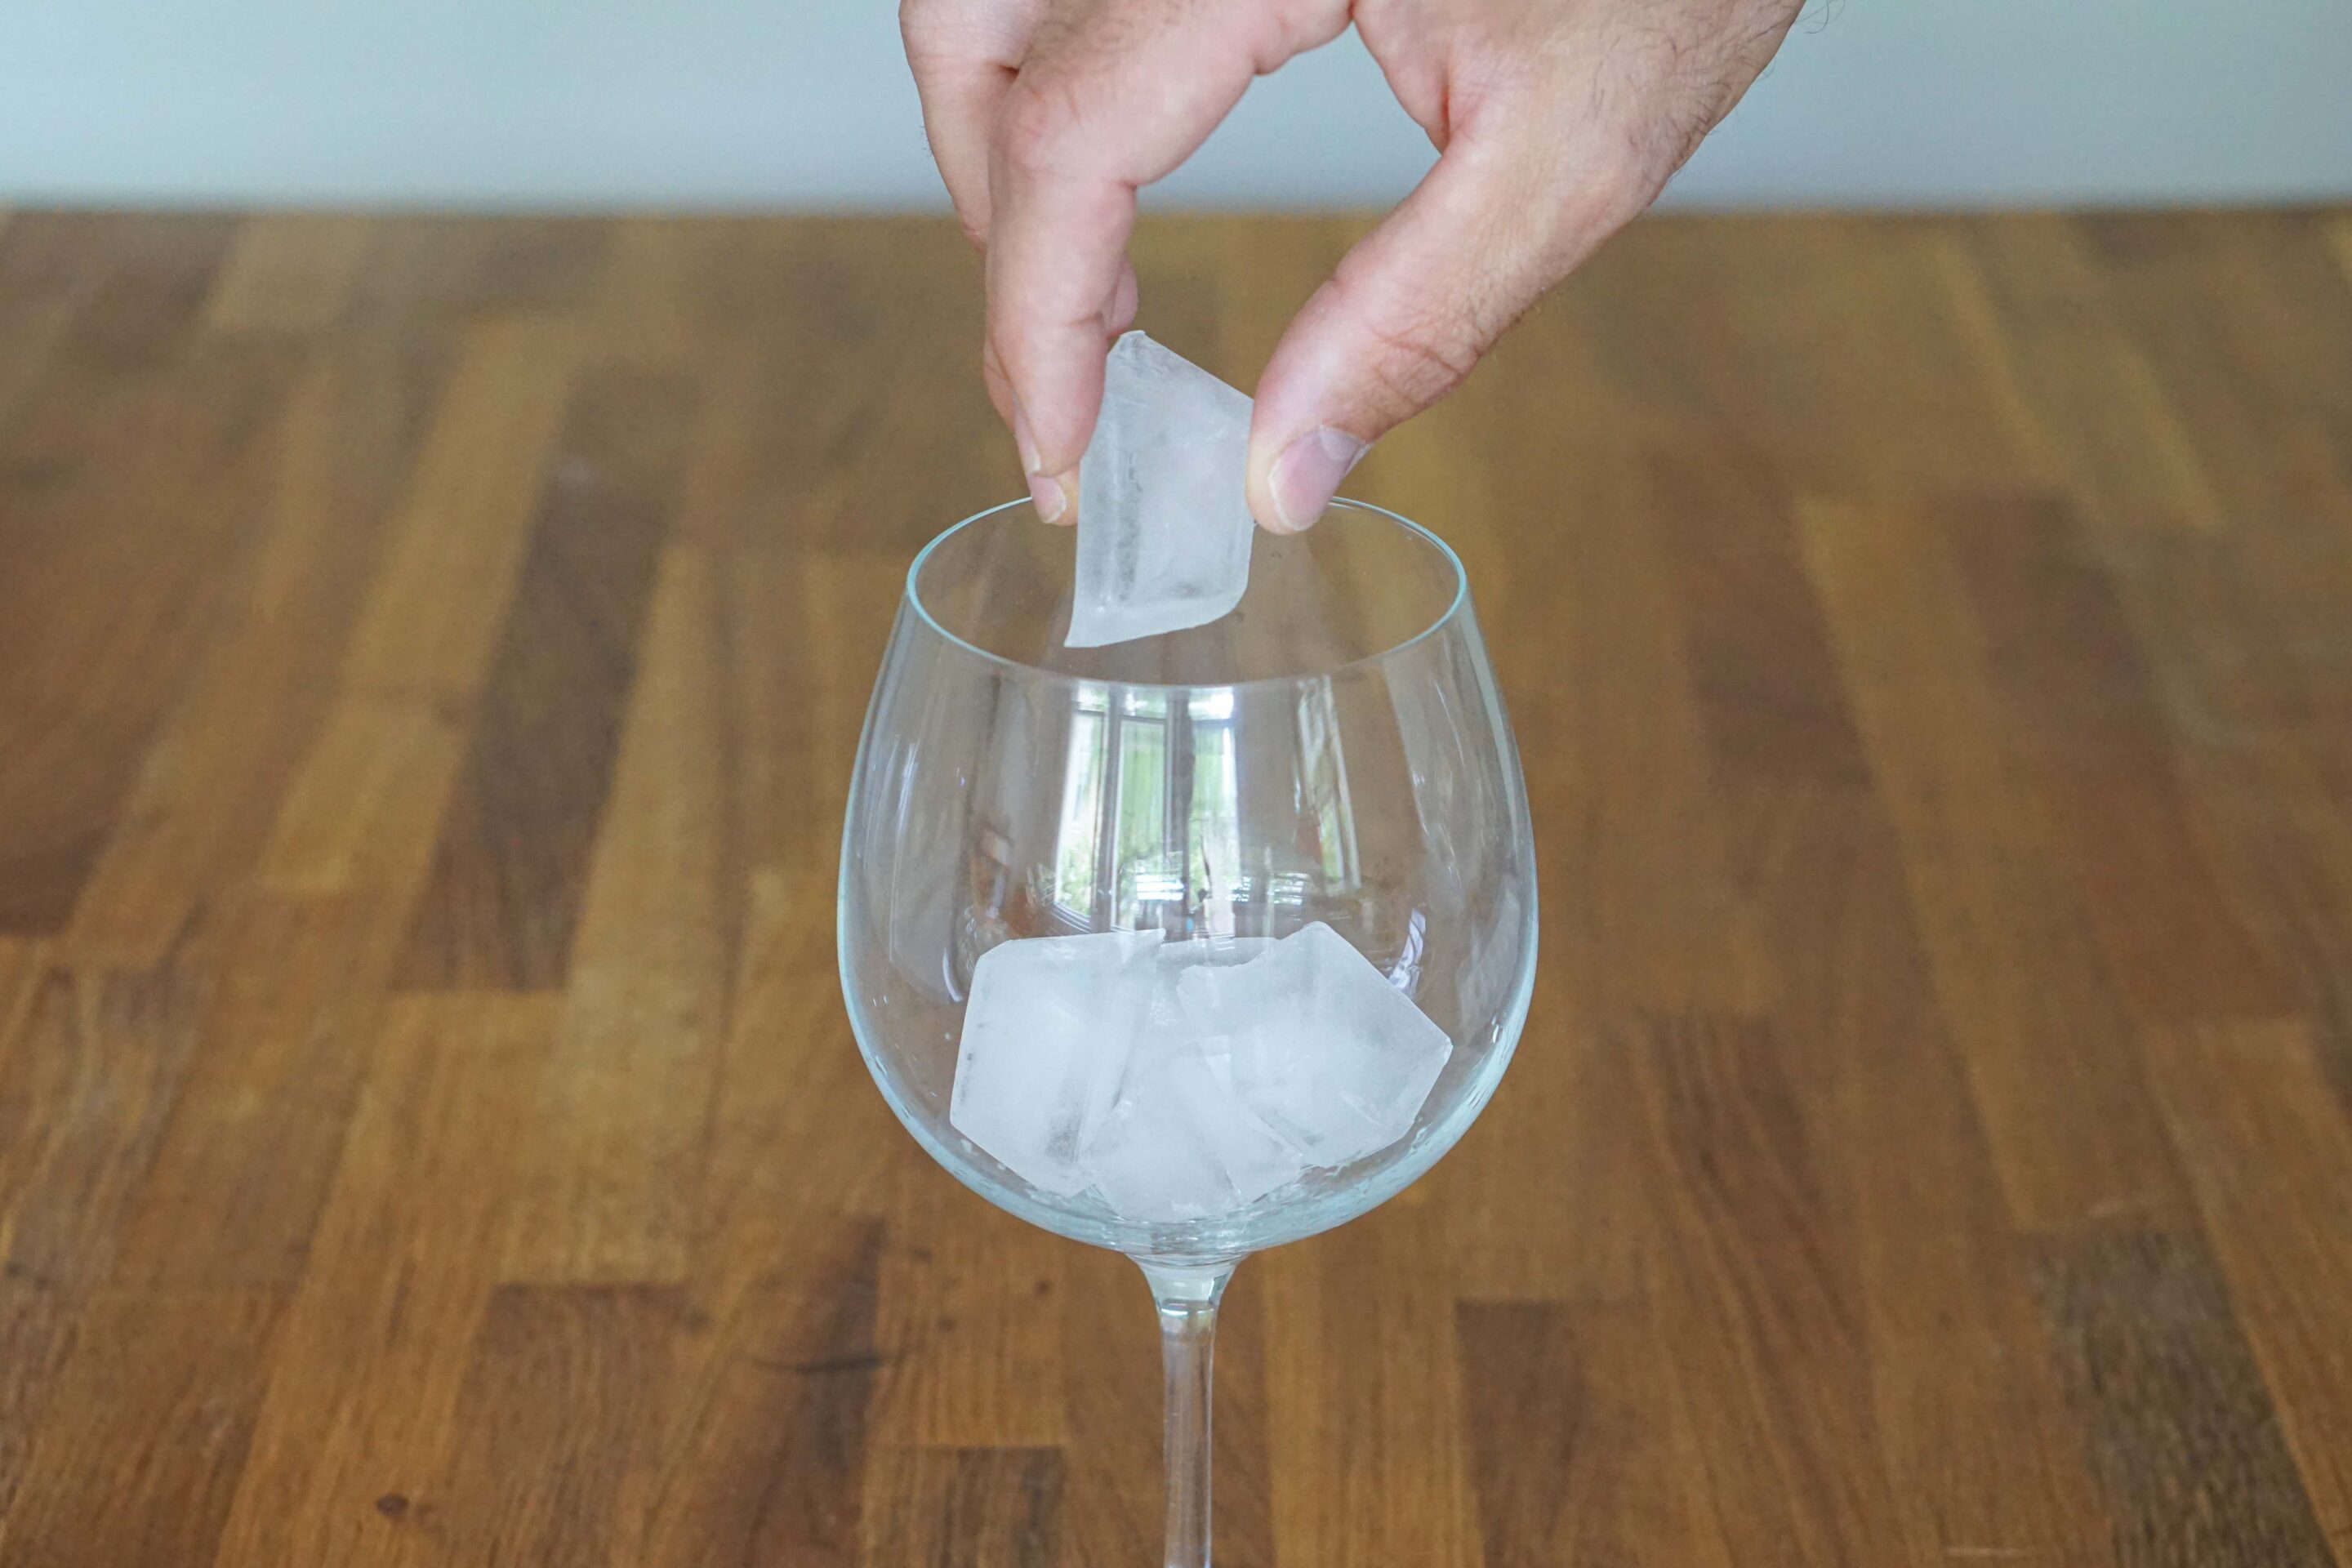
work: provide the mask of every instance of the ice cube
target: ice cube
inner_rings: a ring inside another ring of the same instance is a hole
[[[1074,604],[1067,647],[1096,647],[1206,624],[1233,611],[1245,590],[1254,529],[1244,489],[1251,401],[1247,396],[1136,331],[1119,338],[1108,354],[1101,414],[1081,462]]]
[[[1231,1082],[1239,1102],[1312,1166],[1332,1169],[1384,1149],[1408,1132],[1451,1053],[1452,1040],[1354,947],[1326,924],[1317,921],[1282,939],[1255,961],[1233,967],[1191,967],[1177,977],[1178,998],[1189,1026],[1202,1035],[1227,1037]]]
[[[1183,1040],[1162,1051],[1137,1054],[1118,1100],[1087,1150],[1086,1163],[1105,1202],[1123,1218],[1148,1224],[1214,1216],[1243,1207],[1303,1174],[1304,1166],[1296,1151],[1244,1110],[1234,1094],[1226,1040]]]
[[[1211,937],[1165,943],[1154,954],[1153,983],[1142,1028],[1129,1056],[1117,1102],[1082,1156],[1105,1202],[1124,1218],[1149,1224],[1209,1216],[1236,1209],[1301,1175],[1303,1167],[1294,1152],[1239,1105],[1233,1093],[1229,1063],[1230,1040],[1202,1035],[1180,1005],[1175,991],[1178,976],[1192,968],[1245,963],[1273,945],[1269,939]]]
[[[951,1127],[1040,1190],[1072,1195],[1089,1184],[1078,1155],[1112,1108],[1124,1075],[1127,1058],[1150,1002],[1161,931],[1013,940],[992,948],[974,965],[949,1109]]]
[[[1200,966],[1230,966],[1252,961],[1275,945],[1271,938],[1201,937],[1165,943],[1154,952],[1151,989],[1142,1012],[1142,1026],[1126,1064],[1126,1079],[1119,1087],[1121,1099],[1131,1098],[1132,1086],[1161,1059],[1182,1047],[1208,1042],[1214,1030],[1202,1026],[1185,1010],[1178,995],[1177,982],[1184,972]],[[1229,1048],[1223,1041],[1213,1042],[1216,1054],[1222,1058]]]

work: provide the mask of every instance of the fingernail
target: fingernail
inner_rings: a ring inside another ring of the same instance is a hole
[[[1034,476],[1042,468],[1042,458],[1024,413],[1016,399],[1013,406],[1012,426],[1024,472]]]
[[[1066,511],[1067,503],[1066,494],[1060,483],[1052,477],[1032,474],[1028,479],[1029,489],[1034,504],[1044,521],[1050,523],[1056,522]]]
[[[1270,487],[1281,526],[1287,531],[1299,531],[1314,524],[1334,497],[1340,483],[1369,449],[1367,444],[1337,428],[1324,425],[1295,439],[1277,460],[1270,475]]]

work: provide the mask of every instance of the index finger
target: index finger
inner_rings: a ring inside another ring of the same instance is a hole
[[[1345,6],[1332,6],[1328,29],[1287,32],[1261,0],[1111,0],[1066,29],[1043,32],[1000,109],[990,169],[992,218],[988,258],[989,348],[1024,418],[1024,468],[1069,499],[1076,496],[1076,470],[1098,412],[1110,317],[1139,187],[1170,173],[1196,148],[1239,100],[1254,76],[1337,34],[1346,24]]]

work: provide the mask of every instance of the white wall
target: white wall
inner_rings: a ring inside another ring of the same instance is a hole
[[[888,0],[0,0],[0,200],[923,206],[939,201]],[[1672,199],[1694,205],[2173,201],[2352,196],[2352,5],[2336,0],[1815,0],[1777,63],[1676,184]],[[1383,203],[1409,185],[1431,155],[1351,37],[1258,85],[1234,121],[1156,196],[1170,205]]]

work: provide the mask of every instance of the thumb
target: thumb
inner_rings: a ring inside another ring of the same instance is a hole
[[[1644,204],[1649,190],[1630,160],[1611,167],[1572,144],[1563,148],[1523,121],[1507,142],[1458,134],[1422,182],[1376,230],[1352,248],[1294,320],[1277,346],[1256,388],[1248,469],[1250,508],[1264,526],[1282,533],[1311,527],[1372,440],[1452,392],[1504,331],[1549,288]]]

